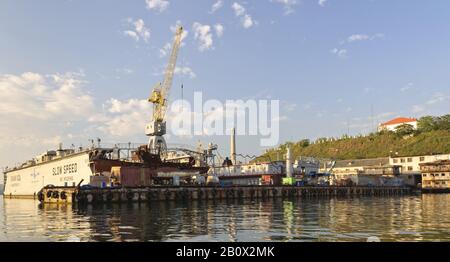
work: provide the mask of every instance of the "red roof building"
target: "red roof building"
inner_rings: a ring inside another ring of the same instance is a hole
[[[397,117],[399,118],[396,118],[384,123],[381,123],[378,128],[378,131],[385,130],[391,131],[395,131],[397,127],[404,124],[408,124],[412,126],[413,126],[414,129],[417,129],[417,119],[413,118]]]

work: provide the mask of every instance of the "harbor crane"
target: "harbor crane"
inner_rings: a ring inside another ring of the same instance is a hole
[[[163,82],[155,85],[151,94],[148,100],[149,102],[153,103],[153,118],[151,122],[146,125],[145,134],[149,136],[148,149],[151,154],[162,156],[167,149],[166,141],[163,136],[166,134],[166,123],[165,116],[168,104],[169,91],[172,85],[178,53],[182,38],[183,31],[183,27],[178,26],[176,30],[169,62],[165,71],[165,76]]]

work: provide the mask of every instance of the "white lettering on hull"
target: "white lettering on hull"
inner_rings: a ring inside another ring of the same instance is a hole
[[[89,153],[72,156],[68,156],[68,157],[42,164],[40,164],[10,172],[6,174],[5,195],[31,196],[38,193],[43,187],[48,185],[61,186],[70,186],[77,185],[83,178],[84,180],[82,184],[87,184],[89,183],[92,172],[89,166]]]

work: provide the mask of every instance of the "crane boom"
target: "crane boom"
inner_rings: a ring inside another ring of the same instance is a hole
[[[169,62],[165,71],[165,77],[163,82],[158,84],[154,87],[151,95],[148,101],[153,103],[153,120],[146,127],[146,135],[150,137],[148,147],[151,153],[156,154],[161,154],[167,147],[163,135],[166,134],[166,127],[165,116],[167,108],[167,102],[175,71],[178,52],[181,42],[183,32],[183,28],[179,26],[176,31]]]
[[[161,93],[162,97],[166,99],[167,102],[169,95],[173,80],[173,76],[175,72],[176,67],[176,63],[178,55],[179,48],[181,44],[181,40],[183,31],[183,27],[178,27],[174,41],[172,51],[168,65],[166,70],[165,77],[162,87]],[[164,119],[165,115],[165,111],[167,110],[167,104],[165,103],[160,113],[162,118]]]

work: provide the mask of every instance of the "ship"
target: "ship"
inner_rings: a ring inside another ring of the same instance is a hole
[[[203,154],[189,154],[168,149],[172,156],[164,159],[150,153],[147,145],[142,145],[135,148],[114,146],[110,148],[95,146],[83,149],[63,149],[61,143],[57,150],[51,150],[39,155],[17,167],[6,169],[4,173],[5,188],[3,193],[6,198],[36,198],[40,190],[45,187],[80,187],[85,186],[101,188],[119,186],[151,186],[167,184],[179,184],[186,180],[190,180],[194,177],[199,177],[206,173],[208,168],[203,161],[197,161]],[[130,177],[136,172],[145,174],[148,179],[141,183],[137,181],[126,182],[125,176]],[[186,149],[185,152],[197,153]]]

